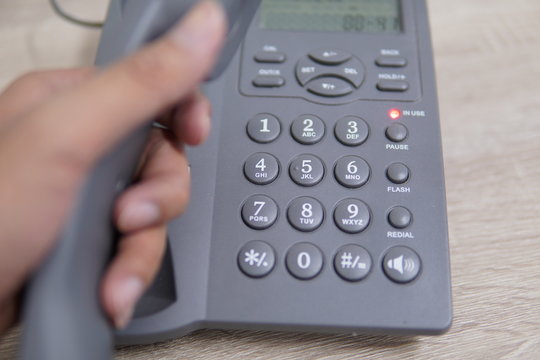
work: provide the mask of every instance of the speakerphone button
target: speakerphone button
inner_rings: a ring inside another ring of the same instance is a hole
[[[307,86],[308,91],[320,96],[329,97],[333,97],[344,96],[350,94],[354,90],[353,86],[346,81],[338,78],[324,77],[311,81]]]
[[[260,63],[281,63],[285,62],[286,58],[286,56],[283,52],[273,51],[260,51],[254,56],[254,60]]]
[[[338,65],[343,63],[351,58],[353,56],[349,53],[341,50],[333,49],[319,49],[313,51],[309,53],[309,57],[318,62],[322,64],[329,65]]]
[[[385,133],[387,138],[391,141],[396,142],[400,142],[404,140],[405,140],[408,135],[408,131],[407,129],[403,124],[399,123],[395,123],[389,126],[388,126]]]
[[[397,283],[407,283],[414,280],[418,275],[421,269],[421,261],[419,256],[414,251],[407,247],[402,246],[398,246],[390,249],[383,258],[383,269],[388,278]]]
[[[403,57],[399,56],[381,56],[377,58],[375,62],[377,66],[382,67],[405,67],[407,64],[407,59]]]

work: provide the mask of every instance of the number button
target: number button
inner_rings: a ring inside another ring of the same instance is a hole
[[[367,205],[362,201],[355,199],[346,199],[339,202],[336,207],[334,213],[334,220],[336,224],[342,231],[353,234],[361,232],[366,229],[370,222],[370,211]]]
[[[317,143],[322,139],[325,133],[325,126],[323,121],[319,118],[315,116],[311,115],[302,115],[294,120],[291,126],[291,134],[295,140],[302,144],[309,145]]]
[[[302,280],[308,280],[317,276],[323,268],[323,256],[321,250],[313,244],[307,243],[297,243],[290,248],[286,256],[286,265],[289,272],[295,277]]]
[[[347,116],[337,121],[334,132],[337,139],[343,144],[349,146],[357,146],[363,144],[367,140],[369,133],[369,128],[367,124],[364,120],[357,117]]]
[[[369,274],[372,264],[371,256],[369,254],[365,249],[357,245],[352,244],[344,246],[339,249],[334,259],[334,267],[339,276],[348,281],[359,281],[365,278]]]
[[[324,209],[320,202],[313,198],[309,197],[300,197],[293,200],[290,204],[287,213],[288,220],[293,227],[300,231],[308,232],[313,231],[321,225],[324,218]]]
[[[247,125],[247,132],[249,137],[254,141],[260,143],[269,143],[277,139],[280,134],[281,128],[280,122],[275,116],[268,114],[259,114],[254,117],[250,119]]]
[[[334,173],[337,181],[342,185],[349,188],[358,188],[365,184],[369,178],[370,174],[370,168],[366,161],[359,157],[350,155],[340,158],[335,165]]]
[[[269,197],[262,195],[255,195],[248,198],[243,204],[241,212],[242,218],[246,225],[254,229],[259,230],[265,229],[273,225],[277,219],[278,211],[277,204]]]
[[[244,173],[247,179],[253,183],[259,185],[263,185],[271,183],[275,180],[279,173],[279,164],[277,159],[273,156],[267,153],[255,153],[249,157],[246,161],[244,165]]]
[[[258,278],[268,275],[272,270],[275,264],[275,256],[273,248],[268,244],[262,241],[251,241],[242,247],[239,252],[237,257],[238,265],[242,272],[248,276]]]
[[[321,160],[317,157],[313,155],[308,154],[304,154],[299,156],[292,161],[289,167],[289,173],[292,180],[297,184],[303,186],[313,186],[319,183],[322,179],[324,175],[324,166]]]

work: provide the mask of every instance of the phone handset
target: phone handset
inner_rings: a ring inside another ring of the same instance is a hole
[[[109,359],[113,345],[113,331],[101,308],[99,297],[100,280],[114,250],[114,244],[117,234],[111,220],[113,206],[119,194],[130,184],[134,171],[145,146],[152,121],[148,123],[118,144],[113,151],[103,158],[91,173],[84,186],[56,247],[28,285],[25,299],[23,319],[23,340],[20,357],[25,360],[42,360]],[[109,10],[109,16],[114,16],[118,21],[108,22],[104,29],[95,65],[104,67],[133,52],[146,43],[159,37],[184,16],[197,0],[112,0]],[[240,44],[261,0],[221,0],[227,13],[229,22],[229,34],[221,55],[209,80],[219,77],[228,64]]]

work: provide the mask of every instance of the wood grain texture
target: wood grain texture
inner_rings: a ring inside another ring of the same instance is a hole
[[[499,0],[481,1],[459,0],[428,0],[431,14],[432,32],[437,70],[446,174],[453,278],[454,326],[444,336],[407,338],[360,336],[334,336],[310,334],[234,331],[200,331],[184,338],[150,346],[138,346],[119,349],[116,354],[117,359],[385,359],[540,359],[540,90],[540,0]],[[98,39],[97,32],[78,28],[62,22],[51,14],[44,0],[2,0],[0,6],[0,88],[22,72],[35,68],[73,66],[91,63]],[[0,341],[0,358],[13,359],[19,332],[14,330]],[[67,2],[74,8],[101,13],[104,0],[89,2]]]

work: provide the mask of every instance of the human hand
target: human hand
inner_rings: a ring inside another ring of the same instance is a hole
[[[196,145],[205,139],[210,127],[210,109],[208,101],[197,92],[198,85],[211,69],[222,43],[225,32],[225,21],[222,9],[212,1],[204,1],[167,35],[126,59],[102,71],[93,68],[40,72],[23,76],[0,94],[0,332],[14,322],[16,314],[17,295],[32,271],[36,269],[51,249],[66,221],[77,194],[90,170],[112,147],[147,121],[162,113],[171,132],[166,135],[160,130],[154,130],[146,152],[137,184],[122,194],[115,207],[115,221],[122,234],[117,253],[103,280],[101,292],[102,305],[116,327],[124,327],[131,317],[135,304],[155,275],[165,248],[166,222],[182,213],[189,198],[189,174],[182,144]]]

